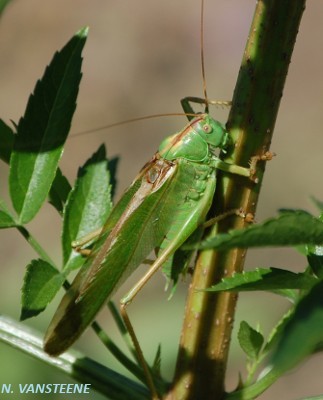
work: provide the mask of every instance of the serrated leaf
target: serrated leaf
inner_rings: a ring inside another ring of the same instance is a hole
[[[271,350],[277,342],[281,336],[283,330],[286,324],[289,320],[293,314],[294,308],[290,308],[281,318],[271,331],[268,337],[267,342],[264,347],[264,352],[267,352]]]
[[[9,164],[11,154],[13,146],[14,140],[14,133],[12,129],[1,119],[0,120],[0,159],[4,161],[5,163]]]
[[[111,193],[111,199],[113,200],[114,198],[117,185],[117,181],[116,177],[119,161],[119,157],[113,157],[113,158],[109,160],[109,169],[110,175]]]
[[[69,195],[64,214],[62,241],[64,260],[64,271],[77,268],[83,263],[84,259],[80,254],[73,251],[71,245],[72,241],[79,239],[103,226],[112,208],[110,177],[106,155],[105,148],[102,144],[98,150],[85,164],[79,171],[77,180],[74,187]]]
[[[299,297],[299,291],[296,289],[275,289],[269,291],[271,292],[287,299],[292,303],[294,304],[298,301]]]
[[[156,352],[152,366],[152,371],[154,376],[157,377],[161,377],[161,345],[159,344]]]
[[[28,222],[36,215],[46,198],[56,173],[58,163],[63,151],[63,146],[70,128],[71,122],[76,106],[76,101],[81,75],[81,66],[82,62],[81,53],[85,43],[87,30],[82,30],[71,39],[61,51],[56,53],[51,63],[46,69],[43,77],[35,86],[34,93],[30,96],[24,116],[19,122],[10,163],[10,194],[15,209],[19,215],[21,225]]]
[[[310,266],[310,267],[316,276],[322,279],[323,277],[323,246],[307,246],[307,259]]]
[[[24,320],[37,315],[43,311],[55,296],[61,287],[65,279],[65,276],[57,271],[57,269],[44,260],[38,259],[39,260],[34,260],[27,266],[22,289],[22,307],[20,319]]]
[[[14,220],[11,215],[2,210],[0,210],[0,229],[8,228],[17,226],[16,222]]]
[[[269,219],[265,222],[253,225],[245,229],[235,230],[225,234],[220,234],[213,238],[201,242],[197,247],[200,249],[207,249],[211,248],[223,250],[234,248],[260,247],[267,246],[294,246],[302,244],[323,244],[323,223],[318,219],[306,212],[301,210],[284,211],[279,217]]]
[[[290,271],[276,268],[258,268],[252,271],[245,271],[241,273],[236,273],[231,277],[225,278],[219,283],[206,290],[209,291],[244,291],[267,290],[274,291],[272,290],[289,289],[308,289],[318,282],[316,278],[305,273],[294,273]]]
[[[18,225],[14,217],[9,210],[5,203],[3,199],[0,198],[0,229],[6,228],[15,227]]]
[[[238,333],[238,337],[239,343],[243,351],[245,352],[249,359],[253,360],[257,359],[257,357],[260,351],[264,341],[263,335],[259,332],[252,328],[246,321],[241,321]]]
[[[322,346],[323,336],[323,282],[321,281],[312,288],[307,295],[303,297],[296,307],[293,315],[286,324],[282,332],[281,338],[273,354],[271,361],[271,366],[274,370],[285,371],[289,370],[294,367],[300,362]]]
[[[56,172],[56,174],[49,193],[49,198],[48,200],[51,205],[61,214],[62,214],[64,206],[67,200],[69,192],[71,191],[71,186],[67,179],[62,173],[60,169],[58,168]]]

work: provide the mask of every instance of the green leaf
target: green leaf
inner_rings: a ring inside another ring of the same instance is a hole
[[[323,337],[323,280],[313,287],[307,295],[303,297],[295,308],[295,312],[285,325],[280,339],[271,360],[271,366],[273,370],[286,371],[294,367],[305,358],[322,347]]]
[[[72,250],[71,244],[74,240],[79,239],[100,228],[104,225],[112,208],[110,177],[105,148],[102,144],[98,150],[85,164],[79,171],[75,186],[70,193],[66,205],[64,213],[63,230],[62,239],[64,266],[64,271],[77,268],[83,263],[84,259],[80,254]]]
[[[323,277],[323,246],[307,246],[307,259],[310,266],[312,270],[315,274],[318,277],[322,279]]]
[[[0,118],[0,159],[4,161],[5,163],[9,164],[11,154],[13,146],[14,140],[14,133],[12,129],[2,120]]]
[[[270,268],[266,269],[262,268],[258,268],[252,271],[245,271],[241,273],[236,273],[231,277],[225,278],[219,283],[206,290],[209,291],[244,291],[267,290],[274,291],[272,290],[287,289],[310,289],[318,281],[315,277],[311,276],[306,273],[294,273],[290,271],[276,268]]]
[[[47,197],[50,187],[55,176],[59,160],[62,154],[64,144],[70,128],[71,122],[76,106],[76,101],[81,75],[81,53],[85,43],[87,30],[83,29],[72,38],[61,51],[56,53],[50,65],[46,68],[43,78],[37,82],[34,92],[29,99],[24,117],[19,122],[10,163],[10,174],[9,181],[11,198],[15,209],[19,215],[21,225],[32,219],[38,211]]]
[[[0,0],[0,13],[1,15],[8,4],[9,4],[11,0]]]
[[[272,289],[274,290],[269,290],[273,293],[281,296],[284,297],[294,304],[298,301],[299,297],[299,291],[295,289]],[[315,280],[315,282],[313,281],[315,284],[316,282]]]
[[[0,229],[13,227],[17,226],[16,222],[15,221],[12,217],[11,215],[6,212],[2,210],[0,210]]]
[[[38,259],[39,260],[34,260],[28,265],[24,279],[24,283],[22,289],[22,309],[20,319],[24,320],[37,315],[43,311],[55,296],[61,287],[65,279],[64,275],[59,273],[59,271],[44,260]]]
[[[284,211],[279,217],[270,219],[260,224],[256,224],[244,229],[235,230],[225,234],[220,234],[213,238],[201,242],[197,247],[200,249],[206,249],[211,248],[223,250],[234,248],[261,247],[266,246],[294,246],[302,244],[323,244],[323,223],[318,219],[306,212],[301,210],[291,210],[289,211]]]
[[[90,384],[92,394],[92,389],[102,394],[101,399],[128,400],[146,400],[151,398],[148,389],[144,386],[126,377],[87,357],[83,354],[75,350],[69,350],[64,354],[57,357],[52,357],[45,353],[43,349],[43,333],[39,332],[23,323],[19,323],[13,319],[6,316],[0,315],[0,342],[18,350],[22,354],[27,354],[33,358],[61,371],[65,376],[78,382]],[[94,396],[85,396],[74,396],[62,397],[65,399],[77,400],[81,399],[88,400],[92,400]],[[50,396],[54,399],[62,398],[60,395]],[[45,400],[47,396],[37,396],[37,398]],[[9,396],[1,396],[1,400],[5,398]],[[26,399],[33,397],[26,395]],[[2,365],[4,365],[4,361],[2,357]],[[11,397],[16,400],[16,396]]]
[[[119,157],[115,157],[109,160],[110,184],[111,182],[111,198],[114,199],[117,183],[116,175],[119,161]]]
[[[267,352],[268,353],[275,345],[278,341],[281,336],[283,330],[286,325],[286,324],[290,319],[293,313],[294,309],[294,307],[292,307],[282,316],[278,322],[272,329],[269,335],[266,343],[264,347],[263,352]]]
[[[241,321],[238,334],[238,338],[241,348],[245,352],[249,359],[253,360],[257,359],[257,357],[260,351],[264,341],[263,335],[251,327],[246,321]]]
[[[153,374],[154,377],[158,377],[161,378],[161,345],[159,344],[156,352],[152,366],[152,370]]]
[[[67,179],[62,173],[60,169],[58,168],[56,172],[56,174],[49,193],[49,198],[48,200],[51,205],[53,205],[56,210],[61,214],[63,213],[63,209],[68,197],[68,195],[71,190],[71,186]]]
[[[6,228],[15,227],[18,225],[14,217],[9,210],[4,200],[0,198],[0,229]]]
[[[310,196],[310,198],[315,206],[322,212],[323,210],[323,202],[319,200],[313,196]]]

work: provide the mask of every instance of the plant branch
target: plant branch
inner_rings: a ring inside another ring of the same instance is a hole
[[[260,0],[257,4],[235,90],[232,107],[227,126],[235,144],[235,150],[223,160],[246,167],[251,157],[264,154],[269,148],[287,73],[301,18],[305,5],[305,0],[296,0],[292,2],[285,0]],[[196,292],[196,289],[205,289],[224,278],[242,270],[246,253],[245,249],[237,249],[232,251],[216,253],[211,250],[201,252],[196,265],[193,280],[189,290],[173,388],[167,399],[196,400],[221,399],[225,396],[224,383],[230,340],[237,298],[237,294]],[[233,209],[241,208],[247,213],[255,213],[265,165],[261,163],[257,168],[258,185],[241,177],[220,173],[214,205],[217,214]],[[222,221],[209,232],[207,236],[237,228],[242,228],[246,223],[242,218],[231,217]]]
[[[41,258],[46,261],[53,266],[57,268],[54,262],[42,247],[39,243],[32,235],[24,226],[18,225],[16,228],[27,241],[30,245]]]
[[[15,227],[27,241],[39,256],[50,264],[54,266],[55,266],[55,264],[50,257],[42,247],[39,243],[25,227],[21,225],[17,222],[15,217],[11,212],[3,199],[0,199],[0,210],[4,212],[5,212],[6,216],[12,220],[12,224],[6,228],[13,227]]]
[[[149,393],[147,389],[141,385],[90,359],[75,351],[69,351],[58,357],[51,357],[42,350],[42,340],[41,335],[20,323],[8,317],[0,316],[0,341],[6,343],[15,348],[39,360],[60,370],[81,383],[87,383],[91,385],[93,389],[105,395],[110,399],[119,400],[126,400],[130,399],[137,400],[145,400],[149,399]]]

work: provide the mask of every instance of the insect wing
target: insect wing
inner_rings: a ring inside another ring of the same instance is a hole
[[[64,296],[55,314],[45,335],[44,346],[45,351],[52,355],[58,355],[71,346],[93,320],[101,308],[111,295],[136,267],[140,265],[149,254],[163,239],[171,221],[170,217],[164,218],[161,227],[158,214],[163,203],[163,198],[176,176],[177,168],[176,164],[154,157],[142,170],[138,177],[122,197],[113,210],[98,239],[93,248],[91,255],[79,272],[70,288]]]

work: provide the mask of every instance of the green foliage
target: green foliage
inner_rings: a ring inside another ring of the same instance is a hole
[[[63,228],[62,237],[63,257],[64,265],[63,270],[66,272],[79,267],[83,264],[84,258],[72,249],[71,244],[74,240],[79,239],[103,226],[112,208],[111,191],[110,177],[106,155],[104,146],[101,146],[98,150],[85,164],[79,171],[77,179],[73,188],[70,192],[66,201],[63,217]]]
[[[312,244],[314,245],[323,243],[323,222],[318,218],[316,218],[309,213],[303,210],[282,210],[280,214],[277,218],[272,218],[262,223],[252,225],[248,228],[232,231],[224,234],[220,234],[213,238],[202,242],[197,247],[200,249],[208,249],[227,250],[233,248],[248,248],[252,247],[281,246],[293,246],[305,244],[307,245]]]
[[[7,5],[9,4],[11,0],[0,0],[0,13],[1,15]]]
[[[269,291],[282,296],[291,301],[292,305],[288,312],[278,322],[265,343],[261,334],[253,329],[244,320],[241,324],[238,336],[240,345],[247,356],[247,365],[248,375],[244,385],[244,389],[231,394],[227,398],[253,398],[261,393],[284,373],[293,368],[312,354],[323,349],[322,317],[323,313],[322,294],[323,260],[322,254],[323,230],[322,218],[317,218],[302,210],[283,210],[278,217],[273,218],[245,229],[233,231],[226,234],[220,234],[212,240],[201,242],[198,248],[215,248],[222,250],[237,247],[284,246],[294,246],[298,249],[302,244],[302,252],[308,260],[308,267],[301,273],[295,273],[291,271],[272,267],[266,268],[257,268],[252,271],[237,273],[225,279],[207,290],[211,292],[224,291]],[[257,375],[262,376],[256,383],[252,383]],[[260,368],[261,363],[267,359],[264,366]]]
[[[77,351],[72,350],[56,359],[44,353],[42,349],[43,335],[31,328],[8,317],[0,315],[0,342],[6,343],[11,346],[32,357],[36,357],[44,363],[49,365],[63,373],[67,374],[73,379],[79,382],[89,384],[98,391],[100,391],[107,399],[122,400],[146,400],[150,397],[148,391],[143,385],[139,384],[103,365],[96,362]]]
[[[56,53],[52,61],[46,69],[43,77],[37,84],[28,102],[25,114],[17,126],[17,134],[0,119],[0,158],[11,167],[9,181],[12,204],[18,215],[17,217],[3,199],[0,199],[0,228],[16,228],[26,239],[40,257],[27,265],[22,290],[22,298],[21,321],[36,316],[44,310],[61,288],[70,286],[66,280],[68,273],[82,265],[85,257],[72,249],[71,244],[73,240],[81,238],[103,225],[112,208],[112,198],[116,181],[115,177],[118,159],[112,159],[109,166],[104,145],[91,156],[79,170],[75,183],[71,185],[58,167],[64,144],[68,134],[76,105],[76,100],[81,77],[82,51],[86,39],[87,29],[81,29],[64,47],[61,51]],[[94,373],[93,384],[97,390],[116,399],[125,399],[130,397],[138,399],[148,398],[147,389],[90,360],[83,361],[83,356],[70,365],[66,365],[66,360],[62,362],[64,372],[80,381],[89,380],[90,375]],[[55,208],[62,220],[62,243],[63,265],[59,269],[24,225],[35,218],[46,199]],[[24,328],[17,325],[15,329],[19,338],[26,336],[26,340],[19,340],[18,348],[33,355],[38,354],[39,358],[55,367],[58,363],[41,351],[42,343],[30,333],[25,334]],[[110,351],[141,379],[142,375],[137,366],[126,357],[96,323],[96,331]],[[7,328],[2,326],[0,320],[0,339],[8,341]],[[18,341],[13,336],[12,344]]]
[[[312,270],[315,274],[315,275],[321,279],[323,278],[323,247],[321,246],[307,246],[307,254],[306,252],[308,262]]]
[[[9,163],[12,150],[14,142],[14,133],[12,129],[3,121],[0,118],[0,133],[1,137],[0,148],[0,159],[7,163]]]
[[[258,268],[252,271],[243,271],[242,273],[238,273],[231,277],[223,279],[220,283],[211,287],[208,291],[246,291],[265,290],[269,291],[289,289],[310,289],[318,281],[317,278],[306,273],[294,273],[290,271],[274,268],[270,268],[266,269],[262,268]]]
[[[257,358],[263,344],[264,340],[262,334],[255,330],[246,322],[242,321],[239,328],[238,337],[239,342],[241,347],[246,354],[248,358],[252,360]]]
[[[15,220],[9,211],[4,208],[4,204],[0,204],[0,229],[13,227],[17,226],[17,223],[15,221]]]
[[[76,106],[76,101],[81,74],[80,70],[82,61],[81,54],[86,39],[87,29],[83,29],[67,43],[63,49],[55,54],[51,63],[46,69],[42,79],[37,82],[33,93],[29,98],[25,114],[19,121],[10,160],[10,171],[9,184],[12,203],[19,217],[19,223],[24,224],[30,221],[36,214],[46,199],[52,183],[55,177],[59,160],[62,154],[64,144],[70,128],[71,122]]]
[[[22,310],[20,319],[24,320],[37,315],[42,312],[55,296],[58,291],[62,286],[65,280],[64,275],[60,274],[55,267],[43,260],[39,259],[40,260],[34,260],[27,266],[22,289]]]
[[[48,196],[48,202],[63,216],[63,212],[64,206],[67,200],[68,195],[72,188],[66,177],[62,173],[60,169],[58,168],[54,179],[51,186]]]
[[[323,347],[323,298],[322,294],[323,288],[323,282],[320,281],[304,296],[300,300],[296,306],[293,313],[286,323],[281,333],[281,338],[274,352],[271,357],[271,364],[272,368],[283,372],[288,371],[310,355],[318,351],[322,351]]]
[[[253,329],[244,320],[241,324],[238,336],[240,345],[247,356],[247,364],[248,376],[241,390],[231,393],[227,398],[234,399],[242,398],[244,399],[255,398],[283,374],[293,368],[312,354],[323,349],[323,335],[322,328],[323,324],[322,283],[322,247],[317,245],[323,241],[320,239],[322,226],[321,218],[316,218],[302,210],[284,210],[279,217],[270,219],[264,222],[245,229],[217,236],[214,241],[202,242],[201,246],[215,246],[221,250],[237,246],[246,247],[252,247],[269,245],[284,246],[293,244],[297,249],[301,243],[302,250],[308,262],[308,267],[301,273],[297,273],[284,269],[272,268],[257,268],[251,271],[237,273],[225,279],[207,290],[211,292],[224,291],[269,291],[282,296],[289,300],[292,304],[288,311],[277,324],[265,342],[261,334]],[[257,375],[261,377],[256,383],[252,383]],[[265,365],[259,368],[266,358]]]
[[[63,245],[64,260],[72,258],[71,237],[68,233],[70,226],[79,227],[81,219],[90,230],[94,222],[98,228],[111,208],[111,198],[105,151],[102,146],[80,171],[76,186],[73,190],[61,171],[57,168],[75,109],[78,90],[81,77],[82,51],[85,43],[87,32],[86,28],[78,32],[61,51],[56,53],[52,61],[45,71],[43,78],[37,82],[34,92],[29,99],[24,117],[20,119],[16,135],[4,122],[0,121],[0,131],[1,137],[0,158],[11,166],[9,181],[12,203],[19,215],[15,217],[2,199],[0,205],[0,228],[17,227],[43,259],[33,260],[27,267],[22,293],[22,307],[21,318],[26,319],[43,311],[61,287],[67,274],[61,274],[56,267],[23,225],[33,219],[48,195],[50,202],[64,218],[63,236],[66,240]],[[65,207],[70,191],[72,199],[78,205],[79,198],[91,205],[87,213],[78,214],[78,209],[75,205],[76,212],[70,212],[70,206]],[[91,207],[95,208],[96,220],[90,211]],[[100,180],[105,188],[98,191]],[[80,255],[75,255],[81,265],[82,259]],[[93,180],[97,185],[93,187]]]

